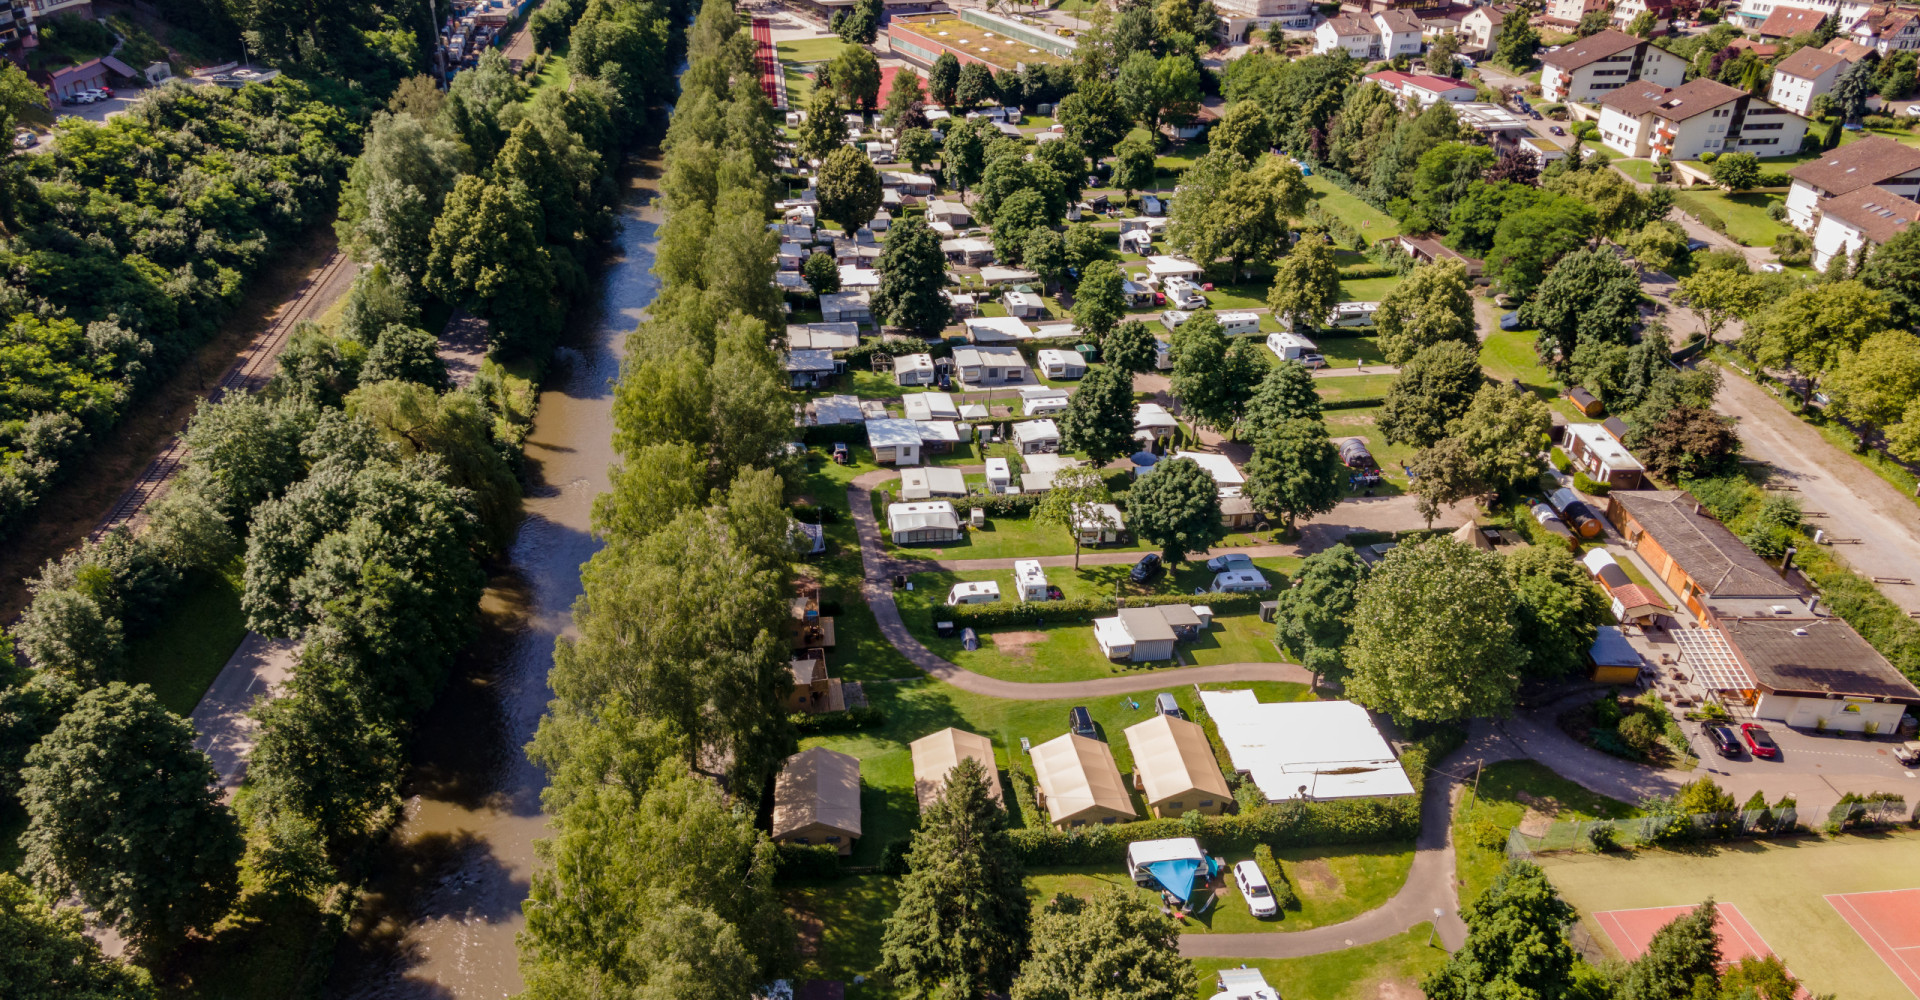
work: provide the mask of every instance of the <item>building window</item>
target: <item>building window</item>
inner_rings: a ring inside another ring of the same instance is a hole
[[[803,837],[793,839],[796,844],[806,845],[810,844],[810,839]]]
[[[1183,801],[1172,801],[1167,804],[1169,808],[1178,809],[1183,808]]]
[[[838,836],[829,836],[823,841],[827,844],[839,844],[842,840],[842,838]]]
[[[1214,806],[1215,804],[1214,800],[1202,800],[1199,804],[1199,808],[1209,808]]]
[[[1116,817],[1109,816],[1102,820],[1103,825],[1112,825],[1118,821]]]

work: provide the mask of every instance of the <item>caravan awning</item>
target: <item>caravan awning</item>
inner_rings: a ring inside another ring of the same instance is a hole
[[[1163,887],[1184,902],[1189,901],[1192,895],[1195,884],[1195,877],[1200,868],[1200,861],[1189,858],[1183,858],[1152,862],[1145,865]]]

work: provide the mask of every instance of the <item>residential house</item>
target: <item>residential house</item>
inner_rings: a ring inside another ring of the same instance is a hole
[[[1540,169],[1544,170],[1547,165],[1568,155],[1567,150],[1551,140],[1537,136],[1527,136],[1519,139],[1515,146],[1520,152],[1531,157]]]
[[[1763,157],[1798,150],[1807,126],[1805,119],[1737,88],[1699,77],[1671,90],[1642,81],[1611,91],[1602,97],[1601,133],[1603,145],[1632,157],[1669,156],[1677,160],[1696,160],[1703,152],[1749,152]]]
[[[1207,97],[1202,100],[1191,117],[1169,123],[1162,127],[1176,139],[1189,140],[1198,138],[1220,120],[1224,113],[1225,104],[1223,99],[1218,97]]]
[[[1202,726],[1188,720],[1158,713],[1124,730],[1134,764],[1134,787],[1143,794],[1152,815],[1162,818],[1175,818],[1193,812],[1209,815],[1220,815],[1232,797]]]
[[[1312,28],[1315,15],[1315,4],[1308,0],[1216,0],[1215,8],[1220,21],[1219,28],[1220,35],[1229,45],[1248,42],[1252,31],[1269,29],[1277,25],[1281,30]]]
[[[893,360],[893,371],[896,384],[902,386],[930,385],[935,383],[937,375],[935,364],[930,354],[919,353],[896,356]]]
[[[1109,824],[1136,819],[1137,815],[1109,746],[1101,741],[1069,733],[1033,747],[1029,755],[1035,775],[1037,805],[1047,811],[1049,822],[1060,830],[1095,824]]]
[[[844,367],[844,363],[833,358],[831,350],[794,350],[786,352],[783,358],[783,368],[789,379],[790,387],[797,389],[816,389],[831,383],[834,378]]]
[[[1801,116],[1811,116],[1814,98],[1830,92],[1839,78],[1852,65],[1850,60],[1822,49],[1810,46],[1799,49],[1775,65],[1768,96],[1771,102]]]
[[[929,222],[944,222],[961,229],[972,225],[972,216],[966,206],[959,202],[936,199],[928,201],[926,215]]]
[[[1587,13],[1606,10],[1608,0],[1548,0],[1545,6],[1545,20],[1547,24],[1560,28],[1569,29],[1576,28]]]
[[[1685,75],[1688,61],[1653,46],[1649,42],[1616,30],[1609,29],[1559,47],[1558,51],[1545,53],[1540,57],[1543,67],[1541,81],[1542,93],[1547,101],[1592,103],[1607,92],[1641,80],[1664,87],[1680,86]]]
[[[852,853],[853,842],[861,836],[860,779],[859,759],[851,755],[817,746],[788,757],[775,783],[771,839],[777,842],[799,844],[823,844],[836,847],[843,857]]]
[[[1877,51],[1872,47],[1842,37],[1834,39],[1824,46],[1822,50],[1841,57],[1851,62],[1856,62]]]
[[[1566,452],[1575,466],[1596,482],[1604,483],[1613,489],[1629,490],[1642,488],[1645,478],[1644,466],[1628,452],[1624,446],[1598,424],[1570,424],[1566,425]]]
[[[1460,18],[1459,34],[1462,52],[1476,56],[1491,54],[1495,49],[1505,20],[1512,12],[1490,4],[1483,4],[1475,6]]]
[[[910,420],[895,418],[868,419],[865,423],[870,446],[874,453],[876,463],[884,465],[918,465],[921,460],[921,449],[923,442],[920,424]]]
[[[1905,230],[1920,214],[1920,204],[1880,187],[1870,185],[1821,202],[1821,218],[1814,232],[1813,257],[1815,267],[1824,269],[1836,254],[1851,257],[1864,245],[1880,246]]]
[[[946,500],[888,504],[886,512],[889,532],[895,545],[902,545],[923,543],[952,543],[962,538],[961,526],[952,503]]]
[[[1788,172],[1793,181],[1786,200],[1787,219],[1796,227],[1811,234],[1817,231],[1826,201],[1868,187],[1877,187],[1891,195],[1910,200],[1920,200],[1920,150],[1882,136],[1870,136],[1825,152],[1819,159],[1801,164]]]
[[[983,781],[990,799],[1004,809],[1004,795],[998,773],[992,741],[984,736],[950,727],[910,742],[916,798],[923,811],[931,807],[945,792],[952,771],[964,758],[979,762],[983,772]]]
[[[995,259],[995,253],[991,241],[983,238],[957,238],[941,241],[941,248],[949,263],[954,265],[977,267],[991,264]]]
[[[1454,260],[1461,264],[1469,278],[1478,278],[1484,271],[1484,262],[1479,259],[1468,257],[1446,246],[1431,235],[1403,235],[1382,240],[1383,243],[1392,243],[1419,263],[1434,263]]]
[[[1886,7],[1876,5],[1854,23],[1848,34],[1852,41],[1871,47],[1885,59],[1898,52],[1920,50],[1920,12],[1908,7]]]
[[[1764,40],[1781,39],[1805,32],[1814,32],[1827,15],[1823,11],[1783,5],[1774,7],[1763,22],[1754,30]]]
[[[1343,48],[1356,60],[1367,61],[1380,59],[1380,34],[1369,15],[1342,12],[1324,20],[1315,29],[1314,54],[1325,55]]]
[[[1016,421],[1012,426],[1012,438],[1020,454],[1058,453],[1059,448],[1059,431],[1056,423],[1050,419]]]
[[[1641,14],[1651,11],[1655,17],[1654,34],[1665,34],[1671,29],[1674,17],[1673,0],[1618,0],[1611,13],[1611,26],[1623,31],[1628,30]]]
[[[1761,27],[1776,10],[1783,9],[1815,13],[1821,17],[1834,16],[1843,29],[1870,12],[1879,0],[1793,0],[1786,4],[1780,0],[1741,0],[1735,12],[1738,24],[1745,30],[1755,30]]]
[[[1404,9],[1387,9],[1373,14],[1372,19],[1380,41],[1380,58],[1390,59],[1400,56],[1416,57],[1424,50],[1424,34],[1421,19],[1412,11]]]
[[[1031,384],[1034,380],[1031,368],[1016,347],[995,345],[955,348],[953,359],[959,379],[969,388],[985,388],[1006,385]]]
[[[1394,94],[1404,108],[1424,108],[1439,101],[1454,103],[1473,101],[1477,93],[1473,85],[1451,77],[1403,73],[1391,70],[1385,70],[1365,75],[1362,79],[1376,84]]]
[[[819,296],[822,321],[829,323],[851,323],[872,325],[873,321],[871,310],[871,293],[868,289],[858,291],[827,293]]]

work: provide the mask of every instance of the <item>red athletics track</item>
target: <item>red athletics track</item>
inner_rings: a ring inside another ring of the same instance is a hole
[[[756,45],[755,60],[759,68],[761,84],[769,102],[779,101],[778,79],[779,67],[771,37],[771,23],[767,18],[754,18],[751,23],[752,35]]]
[[[1670,906],[1639,909],[1606,911],[1593,915],[1623,959],[1631,961],[1641,955],[1656,932],[1674,919],[1692,911],[1693,906]],[[1762,938],[1731,903],[1718,903],[1715,924],[1723,965],[1733,963],[1750,956],[1764,957],[1773,953]]]
[[[1824,897],[1915,996],[1920,998],[1920,888],[1828,895]]]

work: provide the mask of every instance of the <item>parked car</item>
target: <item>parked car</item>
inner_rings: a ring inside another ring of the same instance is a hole
[[[82,105],[94,103],[94,101],[89,92],[82,91],[70,94],[65,98],[63,103],[70,105]]]
[[[97,93],[99,94],[101,99],[110,99],[114,98],[115,94],[111,86],[103,86],[97,89]]]
[[[14,140],[14,148],[19,149],[28,149],[38,144],[40,138],[34,133],[25,129],[17,130]]]
[[[1298,363],[1310,369],[1317,369],[1326,366],[1327,362],[1323,355],[1316,353],[1304,353],[1293,359]]]
[[[1740,744],[1730,727],[1723,725],[1708,725],[1703,727],[1704,733],[1721,756],[1735,760],[1741,756]]]
[[[1903,766],[1909,768],[1915,768],[1920,767],[1920,741],[1908,741],[1895,748],[1893,753],[1897,761]]]
[[[1757,723],[1746,723],[1741,726],[1741,733],[1750,751],[1755,757],[1772,759],[1779,757],[1779,748],[1765,728]]]
[[[1184,720],[1186,716],[1174,697],[1170,692],[1162,692],[1155,697],[1155,710],[1157,714]]]
[[[1158,553],[1147,553],[1138,560],[1128,576],[1133,583],[1146,584],[1156,579],[1165,572],[1165,567]]]
[[[845,442],[834,442],[832,451],[833,461],[837,464],[845,465],[849,463],[850,458],[848,446]]]
[[[1216,573],[1239,569],[1251,570],[1255,568],[1251,557],[1243,553],[1229,553],[1208,559],[1205,567],[1210,571]]]
[[[1703,240],[1695,239],[1689,239],[1687,243],[1687,248],[1690,252],[1709,249],[1711,245]]]
[[[1549,131],[1552,135],[1559,136],[1565,136],[1567,132],[1560,126],[1554,125],[1549,127]]]
[[[1252,914],[1257,917],[1275,916],[1278,912],[1278,907],[1268,882],[1256,863],[1249,860],[1235,864],[1233,868],[1234,879],[1247,903]]]
[[[1098,739],[1098,731],[1093,722],[1087,709],[1083,707],[1076,706],[1069,710],[1069,727],[1072,734],[1092,739]]]

